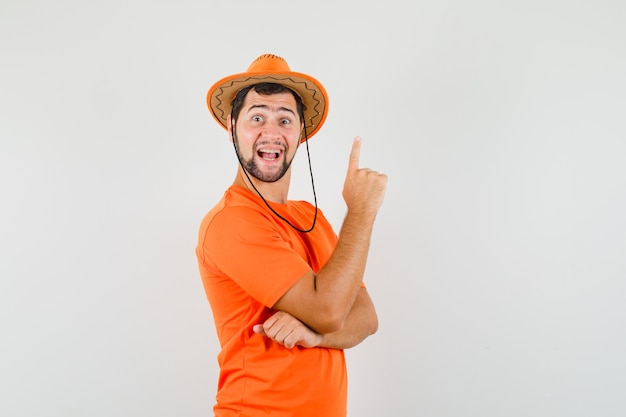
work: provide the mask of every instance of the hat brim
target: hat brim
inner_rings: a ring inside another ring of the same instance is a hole
[[[312,77],[305,74],[295,72],[273,73],[252,73],[248,72],[228,76],[215,83],[209,90],[207,94],[207,103],[210,111],[215,120],[226,129],[227,125],[227,118],[231,113],[233,100],[238,91],[248,86],[264,82],[280,84],[296,92],[302,100],[304,105],[304,120],[307,138],[311,138],[321,127],[325,121],[328,111],[328,95],[322,84]],[[303,137],[302,141],[307,140]]]

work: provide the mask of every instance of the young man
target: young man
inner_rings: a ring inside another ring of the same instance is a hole
[[[354,139],[343,189],[347,212],[338,237],[316,204],[288,200],[292,161],[299,146],[319,130],[327,116],[328,102],[325,88],[313,77],[292,71],[281,57],[267,54],[255,59],[246,72],[225,77],[212,86],[207,95],[207,102],[212,115],[227,131],[240,163],[233,183],[216,206],[204,218],[200,227],[197,255],[201,277],[212,311],[221,348],[218,358],[220,373],[214,413],[217,417],[236,416],[305,416],[344,417],[347,411],[347,375],[343,349],[355,346],[377,330],[377,316],[372,302],[362,281],[375,217],[384,198],[387,176],[359,167],[360,138]]]

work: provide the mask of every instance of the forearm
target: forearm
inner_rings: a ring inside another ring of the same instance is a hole
[[[287,312],[295,317],[320,334],[324,334],[339,331],[344,326],[348,314],[351,310],[361,286],[365,269],[375,217],[375,213],[354,211],[349,210],[342,226],[337,244],[330,258],[317,274],[310,272],[295,283],[272,307],[276,310]]]
[[[367,337],[377,331],[378,324],[376,312],[372,301],[365,288],[361,288],[341,330],[325,334],[318,333],[313,330],[287,312],[279,311],[274,314],[263,323],[253,326],[254,332],[267,337],[289,348],[299,346],[307,348],[320,347],[339,349],[348,349],[360,343]]]
[[[349,312],[342,329],[336,332],[323,334],[321,340],[318,346],[322,347],[340,349],[347,349],[355,346],[362,342],[363,340],[377,331],[378,325],[377,315],[373,304],[366,290],[363,287],[359,292],[351,310]]]
[[[369,217],[348,212],[342,226],[336,248],[326,265],[319,271],[315,278],[315,287],[318,298],[323,301],[323,305],[342,321],[347,319],[348,315],[351,310],[361,286],[366,266],[374,220],[374,216]]]

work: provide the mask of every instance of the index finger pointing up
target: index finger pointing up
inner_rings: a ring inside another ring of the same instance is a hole
[[[348,167],[348,171],[351,172],[355,171],[359,169],[359,163],[361,144],[361,137],[356,136],[353,143],[350,155],[350,158]]]

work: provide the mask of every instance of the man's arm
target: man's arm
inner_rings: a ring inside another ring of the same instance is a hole
[[[299,346],[308,348],[313,347],[322,347],[338,349],[347,349],[355,346],[362,342],[365,338],[375,333],[378,327],[377,315],[372,301],[366,289],[361,288],[342,329],[336,332],[325,334],[316,333],[297,319],[288,313],[280,311],[274,314],[262,324],[255,325],[253,329],[256,333],[263,335],[288,348]]]
[[[346,323],[361,287],[375,218],[383,200],[387,179],[386,175],[364,168],[359,168],[359,160],[361,139],[357,137],[353,143],[348,170],[343,189],[343,196],[348,208],[335,249],[327,263],[317,274],[310,272],[301,277],[272,307],[276,310],[287,312],[318,333],[323,334],[338,332]]]
[[[345,321],[343,328],[339,331],[322,335],[322,340],[319,346],[324,347],[340,349],[346,349],[356,346],[369,336],[374,334],[378,329],[378,319],[374,305],[366,289],[362,287]]]

